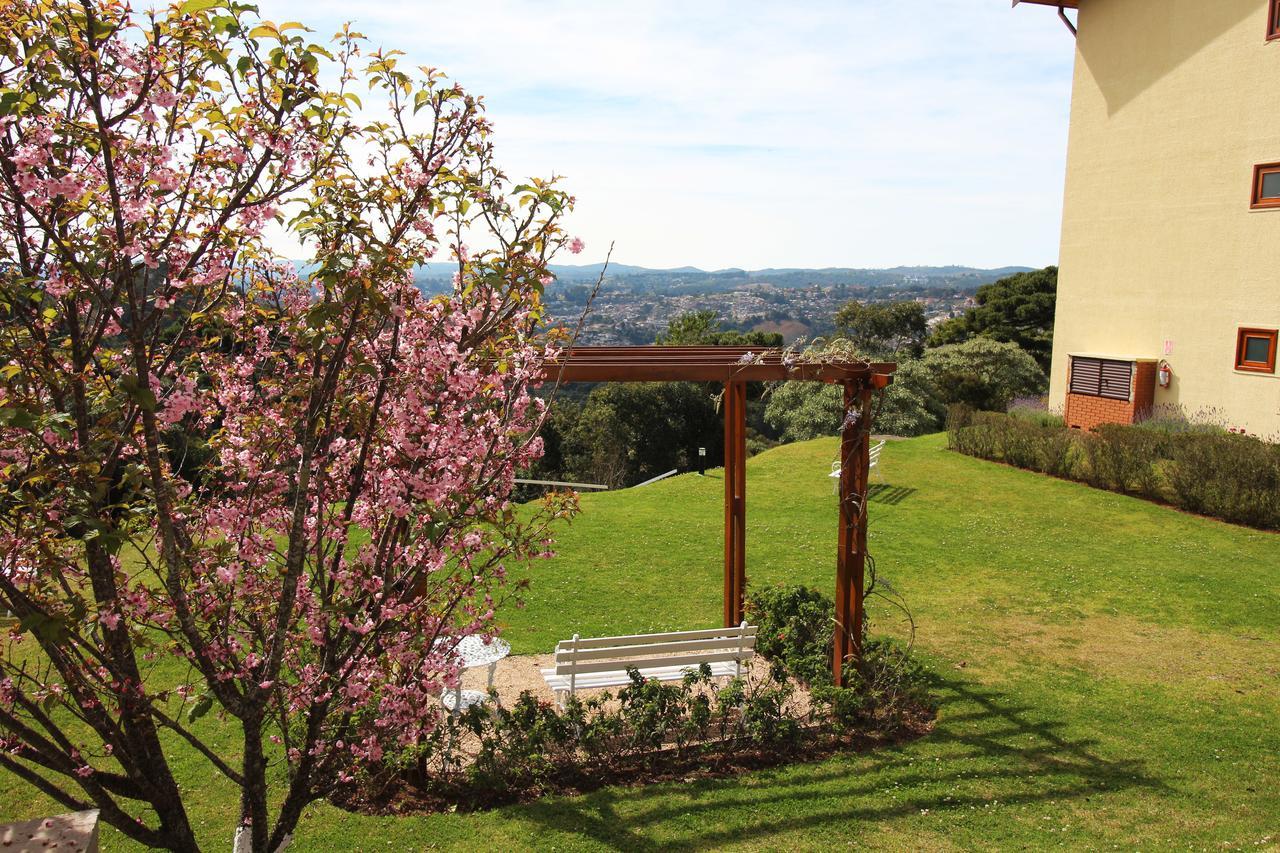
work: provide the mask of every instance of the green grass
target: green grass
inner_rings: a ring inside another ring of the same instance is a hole
[[[888,445],[881,461],[888,484],[872,498],[870,546],[881,574],[909,600],[918,621],[918,647],[937,676],[940,717],[933,735],[900,747],[715,781],[610,789],[579,798],[556,798],[482,814],[369,819],[317,804],[305,817],[294,850],[510,849],[814,848],[844,845],[897,849],[1049,847],[1250,848],[1280,846],[1280,537],[946,452],[940,435]],[[503,614],[515,652],[544,652],[567,636],[710,626],[720,619],[722,482],[717,475],[685,476],[641,489],[583,497],[583,514],[559,536],[559,557],[534,567],[527,608]],[[827,473],[836,442],[822,440],[772,450],[748,462],[748,584],[802,582],[830,590],[834,582],[836,507]],[[183,755],[178,771],[194,790],[193,815],[208,848],[227,846],[234,817],[234,792],[207,779],[200,761]],[[25,817],[50,808],[16,784],[0,779],[4,815]],[[902,634],[902,619],[879,604],[870,608],[875,632]],[[108,830],[104,846],[120,850],[120,838]]]

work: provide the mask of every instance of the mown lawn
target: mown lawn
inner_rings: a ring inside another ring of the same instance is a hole
[[[855,846],[896,849],[1103,847],[1254,849],[1280,846],[1280,537],[1198,518],[1151,504],[952,454],[936,436],[890,444],[872,505],[871,548],[882,576],[907,598],[918,622],[917,645],[936,674],[940,716],[933,735],[901,747],[723,780],[609,790],[472,815],[369,819],[316,805],[303,822],[294,850],[479,849],[771,849]],[[534,567],[527,608],[506,613],[507,635],[517,652],[544,652],[567,636],[702,627],[720,617],[722,482],[716,475],[691,475],[623,493],[583,496],[583,514],[560,537],[558,558]],[[828,474],[834,439],[777,448],[748,462],[748,582],[833,585],[836,509]],[[227,847],[234,818],[234,794],[193,759],[179,768],[193,790],[193,814],[209,848]],[[48,807],[11,780],[0,780],[5,816],[26,817]],[[873,630],[901,634],[903,621],[884,606],[872,606]],[[120,850],[120,838],[107,831],[105,847]]]

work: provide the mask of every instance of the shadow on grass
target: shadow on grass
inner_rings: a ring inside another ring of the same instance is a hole
[[[959,681],[941,679],[936,686],[940,709],[939,728],[921,741],[799,768],[795,765],[759,772],[747,786],[741,778],[696,781],[677,786],[663,784],[637,788],[610,788],[580,797],[536,802],[508,810],[508,817],[537,824],[549,831],[576,834],[607,846],[630,850],[700,850],[753,840],[768,844],[772,836],[839,825],[845,832],[861,823],[868,832],[876,832],[877,822],[923,813],[981,809],[997,801],[1002,806],[1080,799],[1127,789],[1167,790],[1165,783],[1146,774],[1142,761],[1106,759],[1093,753],[1094,739],[1065,737],[1062,722],[1029,720],[1033,707],[1014,704],[1000,694]]]
[[[867,493],[869,501],[882,504],[897,505],[918,490],[912,487],[896,486],[889,484],[874,484],[869,487]]]

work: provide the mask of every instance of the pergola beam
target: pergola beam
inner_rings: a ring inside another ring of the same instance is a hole
[[[699,381],[716,383],[789,380],[839,382],[884,377],[885,383],[897,366],[891,363],[842,362],[804,362],[779,349],[742,347],[677,347],[644,346],[640,347],[576,347],[544,365],[541,378],[547,381],[577,382],[638,381]]]

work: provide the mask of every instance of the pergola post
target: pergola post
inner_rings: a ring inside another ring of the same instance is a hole
[[[869,425],[872,390],[863,383],[845,382],[844,387],[844,408],[846,419],[841,432],[839,495],[839,517],[836,596],[836,625],[832,665],[833,677],[836,685],[842,685],[845,661],[860,662],[862,654],[862,627],[864,619],[864,600],[866,540],[867,535],[866,496],[869,473],[870,430]],[[849,413],[856,413],[856,421],[850,422]]]
[[[746,513],[745,506],[746,478],[745,466],[746,452],[746,386],[744,382],[726,382],[723,401],[724,423],[725,538],[724,561],[724,623],[727,628],[739,625],[743,618],[746,579],[745,558]]]

